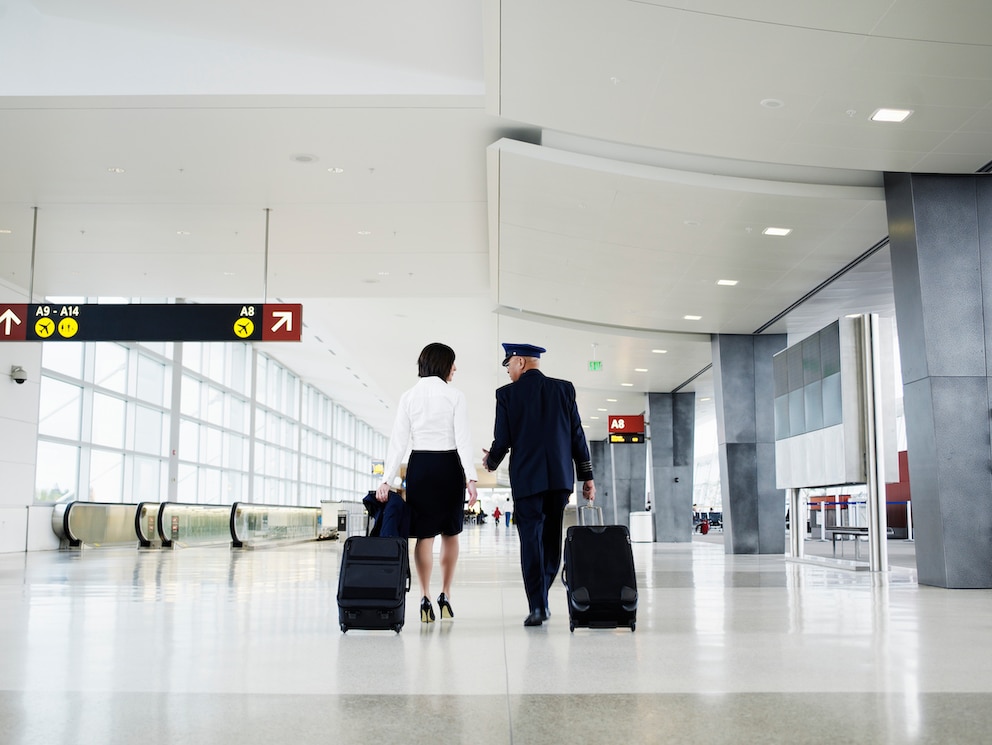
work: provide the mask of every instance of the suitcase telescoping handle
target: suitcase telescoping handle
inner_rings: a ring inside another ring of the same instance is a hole
[[[578,524],[581,526],[600,526],[604,525],[602,508],[588,503],[578,508]]]

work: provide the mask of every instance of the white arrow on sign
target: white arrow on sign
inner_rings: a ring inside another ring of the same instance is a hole
[[[291,332],[293,329],[292,319],[293,315],[293,311],[273,311],[273,316],[279,319],[271,329],[272,333],[276,331],[282,326],[285,326],[287,332]]]
[[[8,308],[0,317],[0,322],[4,327],[4,335],[10,335],[12,322],[20,326],[21,321],[12,310]]]

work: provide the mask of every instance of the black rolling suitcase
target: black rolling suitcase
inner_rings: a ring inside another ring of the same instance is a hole
[[[391,629],[399,633],[405,623],[405,603],[411,580],[407,542],[404,538],[352,536],[346,539],[343,549],[337,596],[340,627],[343,633],[351,629]]]
[[[571,526],[567,529],[564,549],[562,579],[566,590],[571,632],[577,627],[602,628],[615,628],[619,626],[628,626],[635,631],[638,594],[629,531],[625,525],[606,526]]]

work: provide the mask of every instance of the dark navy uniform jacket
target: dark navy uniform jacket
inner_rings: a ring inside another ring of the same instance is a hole
[[[584,481],[593,479],[590,453],[577,408],[575,388],[571,382],[547,377],[537,369],[530,369],[521,374],[517,381],[497,389],[494,439],[487,458],[489,468],[495,469],[509,452],[511,489],[514,499],[552,490],[572,491],[576,479]]]

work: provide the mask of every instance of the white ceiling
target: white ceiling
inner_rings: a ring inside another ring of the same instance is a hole
[[[529,342],[546,346],[545,372],[574,380],[590,438],[605,438],[605,413],[641,413],[645,392],[675,390],[710,363],[710,334],[764,331],[803,336],[846,312],[893,312],[886,248],[785,315],[781,314],[887,236],[881,171],[974,172],[992,158],[992,6],[965,1],[882,0],[788,2],[561,0],[428,0],[419,3],[226,0],[139,3],[129,0],[0,0],[0,231],[0,279],[41,296],[123,296],[155,301],[170,297],[219,302],[274,300],[303,303],[306,328],[301,344],[269,344],[266,350],[386,434],[400,393],[415,381],[417,352],[429,341],[446,341],[458,354],[455,382],[469,397],[477,448],[491,439],[493,389],[505,382],[499,342]],[[867,117],[880,106],[913,109],[903,125],[873,123]],[[681,389],[709,398],[713,379],[706,372]],[[769,225],[793,228],[787,238],[761,235]],[[34,266],[31,272],[33,207],[39,208]]]

